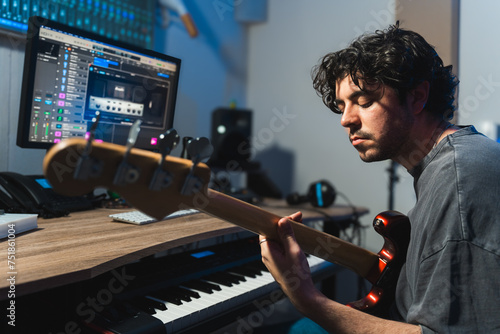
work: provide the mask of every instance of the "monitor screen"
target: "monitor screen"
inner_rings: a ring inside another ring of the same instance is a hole
[[[158,135],[173,127],[173,121],[180,67],[180,60],[170,56],[118,42],[38,17],[33,17],[29,20],[17,138],[17,146],[28,148],[47,148],[65,138],[84,137],[88,131],[97,113],[101,116],[95,135],[95,139],[120,144],[125,144],[131,125],[138,119],[142,120],[141,130],[135,147],[154,150],[156,146]]]

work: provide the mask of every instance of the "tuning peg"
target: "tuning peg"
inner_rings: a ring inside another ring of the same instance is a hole
[[[92,119],[93,123],[90,128],[89,130],[88,137],[88,141],[91,142],[92,142],[95,137],[95,133],[100,120],[100,112],[98,111],[96,111],[95,115],[97,116]]]
[[[165,133],[160,135],[159,138],[159,146],[160,152],[164,158],[168,154],[178,145],[180,141],[180,137],[175,129],[170,129],[165,132]]]
[[[183,137],[182,140],[182,151],[180,157],[184,159],[190,159],[187,152],[187,146],[189,142],[189,141],[193,139],[193,137]]]
[[[188,141],[186,150],[188,155],[191,159],[195,165],[200,162],[206,159],[210,158],[213,152],[213,147],[208,138],[204,137],[198,137],[200,138],[195,138]]]
[[[95,133],[100,119],[100,114],[97,110],[96,115],[93,119],[93,123],[86,136],[87,142],[86,146],[79,158],[74,172],[74,178],[80,180],[86,180],[90,177],[97,177],[101,173],[102,169],[103,162],[90,157],[90,153],[92,144],[95,137]]]
[[[186,145],[186,151],[188,155],[191,159],[193,163],[190,171],[186,178],[183,186],[181,190],[181,194],[188,196],[201,189],[202,185],[202,181],[197,177],[194,174],[197,165],[204,160],[209,158],[213,152],[213,147],[207,138],[203,137],[190,139]]]
[[[151,180],[149,187],[152,190],[158,191],[164,188],[169,186],[172,182],[173,178],[170,172],[163,170],[163,163],[166,157],[178,144],[180,140],[180,137],[175,129],[171,129],[162,134],[159,137],[159,149],[161,154],[161,158],[159,159],[157,168]]]
[[[126,150],[123,159],[118,168],[113,181],[114,185],[124,185],[135,182],[138,179],[140,172],[138,168],[128,163],[128,156],[132,148],[135,144],[139,134],[142,121],[140,120],[136,120],[129,131],[129,133],[126,144]]]
[[[134,122],[134,123],[129,131],[129,134],[127,140],[127,145],[126,143],[127,150],[126,154],[128,155],[128,154],[130,150],[135,144],[138,137],[138,135],[140,131],[140,127],[143,121],[139,119]]]

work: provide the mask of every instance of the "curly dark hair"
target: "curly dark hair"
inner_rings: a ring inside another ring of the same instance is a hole
[[[385,85],[395,89],[402,104],[405,99],[407,93],[422,82],[427,81],[431,84],[428,100],[425,109],[440,117],[451,119],[455,110],[455,91],[459,80],[452,74],[452,66],[443,66],[443,62],[436,52],[433,46],[427,43],[423,37],[417,33],[400,28],[398,22],[385,30],[378,30],[374,33],[360,36],[345,49],[325,55],[312,71],[313,81],[313,86],[327,107],[336,113],[340,113],[335,102],[336,82],[349,75],[357,86],[366,91],[365,84],[372,86]]]

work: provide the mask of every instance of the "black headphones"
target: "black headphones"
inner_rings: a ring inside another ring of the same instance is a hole
[[[324,180],[320,180],[310,184],[308,192],[306,195],[301,195],[297,193],[293,193],[287,196],[286,199],[287,203],[291,205],[297,205],[303,203],[309,202],[315,207],[327,207],[333,204],[335,200],[336,196],[336,192],[333,186],[328,181]]]

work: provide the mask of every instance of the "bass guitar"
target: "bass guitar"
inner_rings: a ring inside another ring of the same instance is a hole
[[[117,193],[136,209],[157,219],[161,219],[171,213],[181,209],[194,208],[271,239],[277,237],[276,225],[280,217],[256,206],[208,188],[211,175],[209,167],[201,161],[204,154],[211,153],[203,139],[196,138],[191,146],[192,160],[182,159],[167,154],[179,139],[174,139],[160,154],[131,147],[76,138],[60,141],[47,152],[43,166],[45,176],[56,192],[65,195],[73,196],[86,194],[97,188],[106,188]],[[305,252],[350,269],[371,283],[373,287],[367,296],[347,305],[380,316],[394,298],[394,290],[401,266],[405,262],[410,230],[409,222],[406,216],[395,211],[387,211],[379,214],[374,218],[373,228],[384,238],[383,247],[377,254],[355,245],[297,222],[291,221],[297,241]]]

